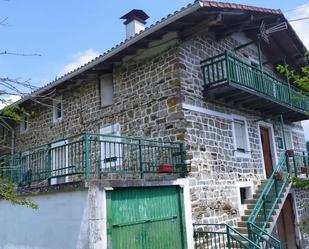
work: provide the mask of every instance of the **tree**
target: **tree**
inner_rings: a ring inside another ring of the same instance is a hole
[[[297,69],[290,70],[289,65],[285,64],[283,65],[281,64],[276,67],[276,68],[278,72],[288,77],[290,81],[291,82],[292,82],[297,86],[303,91],[307,93],[309,93],[309,68],[308,64]],[[309,64],[309,53],[308,51],[305,55],[305,59]]]
[[[27,91],[32,91],[36,89],[36,87],[30,84],[29,80],[24,81],[18,78],[14,79],[9,77],[4,77],[0,75],[0,102],[4,107],[0,112],[0,118],[4,118],[11,119],[15,121],[20,121],[24,115],[30,115],[26,110],[18,106],[13,104],[7,96],[18,96],[21,98],[25,96]],[[0,178],[0,199],[4,200],[9,201],[13,204],[18,205],[23,205],[34,209],[38,209],[38,205],[31,201],[27,196],[18,194],[16,184],[7,179],[2,175]],[[5,56],[9,55],[12,56],[41,56],[37,54],[28,54],[14,53],[5,51],[1,52],[0,50],[0,56]],[[6,26],[8,18],[3,18],[5,19],[0,20],[0,26]]]

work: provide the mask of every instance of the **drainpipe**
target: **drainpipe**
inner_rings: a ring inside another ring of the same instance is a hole
[[[11,154],[14,155],[15,149],[15,132],[12,126],[10,126],[1,116],[0,119],[5,125],[7,129],[8,128],[10,131],[11,129]]]

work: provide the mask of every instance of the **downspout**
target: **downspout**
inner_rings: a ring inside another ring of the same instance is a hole
[[[0,119],[5,125],[6,127],[7,128],[11,130],[11,154],[14,155],[15,149],[15,132],[14,128],[7,123],[1,116]]]

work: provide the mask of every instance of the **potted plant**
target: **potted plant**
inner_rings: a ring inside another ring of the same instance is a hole
[[[276,174],[274,176],[276,180],[282,180],[283,178],[283,172],[279,171],[274,173]]]

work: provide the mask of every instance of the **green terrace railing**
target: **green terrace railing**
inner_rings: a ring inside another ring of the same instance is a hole
[[[0,157],[0,176],[7,178],[21,185],[31,184],[35,182],[48,181],[52,183],[62,183],[67,181],[69,176],[78,179],[101,177],[114,173],[119,174],[138,174],[141,178],[147,173],[170,173],[185,174],[190,170],[189,165],[185,164],[184,149],[182,142],[167,142],[158,140],[123,136],[108,135],[89,133],[85,133],[80,135],[68,138],[54,143],[41,146],[11,155],[7,155]]]
[[[237,84],[259,93],[267,96],[279,102],[304,111],[309,111],[309,96],[305,95],[297,88],[280,81],[259,69],[239,59],[234,55],[226,51],[225,53],[212,57],[201,62],[205,87],[210,87],[219,85],[223,83],[232,83]]]
[[[250,239],[261,246],[261,248],[273,248],[277,249],[282,248],[281,242],[267,233],[267,229],[271,217],[285,188],[289,185],[290,181],[290,171],[289,160],[288,156],[285,152],[281,157],[278,163],[259,197],[255,206],[248,220],[247,227],[248,225],[248,235]]]
[[[289,150],[287,151],[288,157],[293,161],[289,163],[294,165],[293,166],[291,169],[291,175],[292,175],[298,178],[309,178],[309,155],[307,151]]]
[[[194,224],[194,231],[195,249],[211,249],[215,248],[230,249],[259,249],[260,247],[248,238],[246,237],[230,226],[226,224]]]

